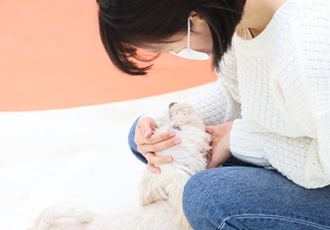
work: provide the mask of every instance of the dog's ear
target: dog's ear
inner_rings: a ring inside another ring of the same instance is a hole
[[[139,185],[139,204],[142,206],[148,205],[155,202],[159,200],[166,200],[168,196],[168,195],[165,189],[166,185],[161,183],[157,180],[157,175],[153,175],[152,173],[148,171],[149,172],[145,172]]]

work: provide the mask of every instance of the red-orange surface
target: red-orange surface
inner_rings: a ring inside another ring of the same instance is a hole
[[[217,78],[212,70],[210,60],[204,61],[185,60],[169,54],[164,54],[155,61],[153,70],[145,77],[134,77],[123,74],[113,67],[102,46],[98,33],[97,6],[94,0],[20,0],[16,1],[10,0],[0,0],[0,111],[24,111],[65,108],[106,103],[138,98],[180,90],[211,82]]]

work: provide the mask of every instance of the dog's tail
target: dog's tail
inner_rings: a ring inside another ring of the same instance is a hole
[[[54,206],[43,211],[36,221],[35,226],[31,230],[58,230],[63,229],[78,230],[82,230],[87,229],[87,224],[92,221],[94,217],[94,213],[87,209],[83,207],[71,206]]]
[[[169,202],[161,200],[146,206],[140,207],[129,212],[119,214],[115,214],[107,216],[96,214],[94,214],[87,209],[79,207],[52,207],[45,210],[40,216],[31,230],[157,230],[167,230],[171,229],[184,230],[187,228],[173,220],[177,217],[177,212]]]

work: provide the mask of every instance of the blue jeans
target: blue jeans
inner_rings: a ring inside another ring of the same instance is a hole
[[[228,166],[203,171],[196,174],[188,181],[184,188],[183,199],[183,208],[186,216],[193,229],[200,230],[211,230],[215,229],[232,230],[245,230],[250,229],[263,230],[311,230],[330,229],[330,186],[318,189],[305,189],[295,184],[276,171],[262,168],[232,158],[224,165]],[[129,134],[129,145],[134,155],[143,162],[147,163],[146,159],[137,151],[134,136],[137,120],[133,125]]]

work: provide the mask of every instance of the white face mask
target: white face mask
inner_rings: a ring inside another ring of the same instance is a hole
[[[206,53],[201,52],[190,49],[190,20],[188,17],[188,31],[187,48],[184,49],[177,53],[173,52],[174,51],[169,51],[169,53],[170,53],[183,58],[197,60],[205,60],[209,59],[212,55],[210,55]]]

